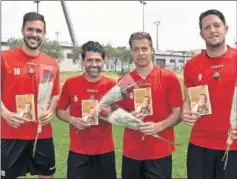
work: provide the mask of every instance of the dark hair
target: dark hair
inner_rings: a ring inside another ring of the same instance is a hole
[[[105,51],[103,46],[97,42],[91,41],[86,42],[88,43],[83,44],[82,49],[81,56],[83,61],[85,58],[85,53],[89,51],[97,52],[100,53],[103,59],[105,58]]]
[[[150,43],[151,48],[153,49],[152,40],[152,39],[149,33],[145,32],[136,32],[132,34],[129,39],[129,45],[131,49],[132,47],[132,43],[134,40],[147,39]]]
[[[46,23],[44,19],[44,16],[38,13],[34,12],[29,12],[25,14],[23,18],[23,23],[22,28],[24,28],[27,21],[35,21],[39,20],[37,21],[42,21],[44,24],[44,31],[46,31]]]
[[[226,21],[224,16],[220,11],[213,9],[209,10],[208,10],[202,13],[201,14],[199,17],[199,26],[201,30],[202,28],[202,23],[201,23],[204,18],[209,15],[215,15],[219,17],[223,23],[225,25],[226,25]]]

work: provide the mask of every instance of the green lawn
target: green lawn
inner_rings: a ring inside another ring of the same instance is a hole
[[[57,170],[55,176],[57,178],[62,178],[66,177],[68,146],[69,139],[68,132],[68,124],[64,123],[59,120],[54,120],[53,125],[53,133],[55,145],[56,155],[56,164]],[[188,141],[190,130],[191,129],[182,123],[175,128],[176,134],[177,143],[182,144],[182,146],[176,146],[176,150],[173,154],[173,178],[186,178],[186,153]],[[122,150],[122,146],[123,128],[114,125],[113,129],[113,133],[116,149],[116,159],[117,177],[120,178],[121,174],[121,164]],[[62,86],[64,82],[68,77],[76,75],[81,73],[70,72],[60,73],[60,82]],[[111,72],[106,72],[105,75],[117,79],[120,75],[119,73]],[[179,78],[183,89],[182,72],[178,72],[177,75]]]

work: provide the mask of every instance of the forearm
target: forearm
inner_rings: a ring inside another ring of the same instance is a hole
[[[5,106],[3,102],[1,100],[1,116],[4,116],[5,113],[9,113],[10,112]]]
[[[160,122],[162,126],[163,130],[167,130],[172,128],[176,125],[181,122],[181,108],[176,108],[166,119]]]
[[[58,109],[57,108],[56,113],[57,118],[67,123],[69,123],[69,122],[71,118],[71,116],[64,110]]]
[[[187,111],[191,111],[191,106],[189,100],[184,100],[183,107],[182,108],[182,112]]]
[[[187,111],[191,111],[191,106],[189,97],[188,90],[186,87],[184,90],[184,101],[182,109],[182,112]]]
[[[59,98],[59,95],[56,95],[52,97],[50,102],[48,110],[52,111],[54,113],[56,110]]]

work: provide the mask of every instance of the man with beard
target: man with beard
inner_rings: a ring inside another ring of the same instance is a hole
[[[85,73],[81,75],[67,79],[63,87],[56,114],[58,118],[70,124],[70,142],[68,159],[67,176],[68,179],[116,179],[115,159],[113,138],[112,135],[112,126],[111,124],[100,121],[98,125],[90,125],[90,123],[82,118],[83,111],[85,103],[94,102],[94,100],[99,100],[115,85],[115,81],[100,74],[104,65],[105,51],[103,47],[97,42],[89,41],[82,46],[82,61],[85,71]],[[69,114],[66,112],[69,106]],[[97,111],[95,115],[98,115]]]
[[[1,108],[2,112],[1,114],[2,124],[1,128],[2,132],[1,139],[1,176],[4,178],[16,178],[20,176],[25,176],[28,172],[32,175],[39,175],[39,178],[52,178],[56,170],[55,165],[55,161],[54,144],[53,144],[51,123],[57,104],[60,92],[59,79],[59,71],[56,60],[40,51],[40,46],[45,35],[46,31],[46,24],[43,16],[34,12],[30,12],[25,14],[23,18],[22,32],[24,44],[21,47],[0,52],[2,61],[1,68],[1,97],[2,95]],[[17,115],[16,109],[20,102],[15,99],[21,99],[23,100],[30,96],[33,100],[34,109],[37,109],[37,101],[39,82],[41,65],[49,67],[54,70],[52,72],[56,76],[52,91],[49,107],[41,117],[38,117],[37,110],[33,111],[35,114],[34,122],[30,122],[24,117]],[[38,135],[38,139],[34,157],[33,156],[33,147],[35,143],[36,134]],[[41,128],[41,132],[37,131]]]
[[[188,148],[187,161],[187,170],[188,178],[237,178],[237,172],[236,168],[237,164],[237,139],[237,120],[231,125],[231,113],[236,113],[233,108],[237,106],[232,105],[232,101],[236,98],[234,91],[236,84],[236,63],[237,55],[236,51],[226,44],[225,37],[229,27],[226,24],[225,18],[221,12],[217,10],[209,10],[202,13],[199,18],[200,34],[206,44],[206,50],[203,50],[202,53],[187,62],[184,71],[185,99],[183,107],[182,118],[185,123],[193,127]],[[197,112],[192,112],[188,92],[189,87],[199,86],[201,85],[208,85],[209,90],[212,113],[211,115],[204,115],[200,116]],[[226,140],[227,142],[228,135],[233,142],[229,153],[227,166],[224,170],[224,161],[222,161],[227,145]]]

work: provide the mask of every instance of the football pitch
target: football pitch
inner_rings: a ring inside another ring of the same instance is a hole
[[[53,121],[53,134],[55,147],[56,159],[56,169],[55,178],[66,178],[67,163],[68,149],[69,143],[68,126],[69,125],[57,119]],[[186,173],[186,160],[187,148],[190,131],[190,127],[182,123],[181,123],[175,127],[176,141],[178,144],[182,144],[182,146],[176,146],[176,150],[173,154],[173,172],[172,178],[187,178]],[[121,168],[122,150],[122,146],[123,128],[118,126],[113,126],[113,135],[115,143],[116,163],[117,174],[117,178],[121,178]],[[80,74],[80,72],[64,72],[60,74],[60,83],[61,88],[67,78]],[[119,73],[113,72],[107,72],[103,75],[116,79],[120,76]],[[183,88],[182,72],[178,72],[176,73],[180,80],[181,87]],[[33,178],[28,175],[27,178]]]

